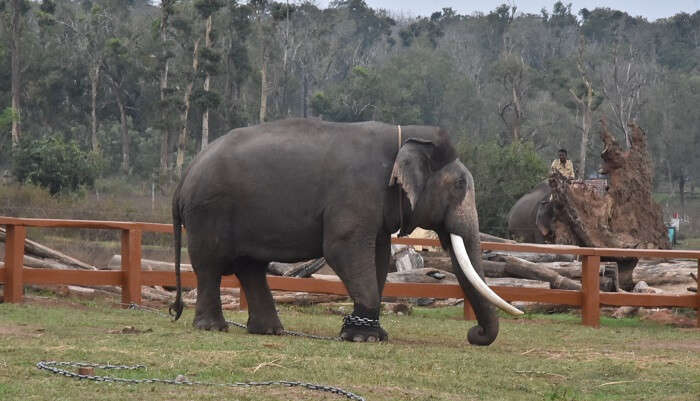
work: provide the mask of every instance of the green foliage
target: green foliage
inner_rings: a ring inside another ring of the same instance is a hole
[[[82,151],[74,141],[65,141],[59,136],[49,136],[34,140],[23,140],[13,156],[13,172],[19,181],[35,184],[49,189],[51,195],[63,191],[75,191],[82,185],[92,185],[100,170],[101,161],[99,155]]]
[[[347,79],[326,92],[316,94],[311,103],[313,112],[331,121],[355,121],[376,120],[401,124],[413,124],[442,125],[449,128],[464,127],[471,116],[462,114],[465,108],[479,107],[474,88],[470,80],[457,72],[447,56],[441,53],[435,54],[424,48],[416,48],[390,59],[380,69],[371,69],[364,67],[355,67]]]
[[[328,95],[321,93],[315,94],[311,102],[311,106],[314,113],[332,121],[347,122],[371,120],[374,114],[377,102],[381,95],[379,78],[376,72],[363,67],[355,67],[347,80],[337,87],[329,91]]]
[[[215,75],[219,73],[220,64],[222,57],[219,51],[209,48],[203,47],[199,49],[200,63],[200,69],[206,72],[211,75]]]
[[[17,113],[13,113],[13,109],[10,107],[6,107],[0,114],[0,133],[5,133],[10,129],[13,119],[18,118]]]
[[[523,195],[531,190],[545,178],[548,170],[547,164],[536,152],[532,144],[528,143],[515,142],[502,146],[494,141],[481,144],[474,144],[463,142],[457,145],[461,159],[471,171],[475,181],[477,205],[481,231],[500,236],[507,236],[507,214],[514,203]]]
[[[196,105],[202,110],[207,109],[214,109],[220,105],[222,101],[222,97],[218,93],[211,91],[206,91],[200,88],[194,91],[192,95],[192,102]]]
[[[225,2],[222,0],[195,0],[194,5],[195,9],[199,12],[200,16],[205,19],[214,14],[220,9],[225,6]]]

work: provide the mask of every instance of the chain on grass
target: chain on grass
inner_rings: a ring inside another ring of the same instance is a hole
[[[73,362],[41,361],[36,364],[38,369],[43,370],[66,377],[82,380],[86,380],[105,383],[142,384],[161,384],[191,386],[227,387],[232,388],[246,388],[268,386],[275,386],[298,387],[310,390],[335,394],[351,400],[360,401],[366,401],[363,397],[354,393],[335,387],[296,381],[282,381],[242,382],[222,383],[191,381],[183,376],[179,376],[175,379],[148,378],[142,379],[132,379],[109,376],[103,376],[73,373],[65,368],[72,367],[82,368],[89,367],[98,369],[113,370],[138,370],[147,368],[143,365],[120,365],[102,364],[86,362]]]

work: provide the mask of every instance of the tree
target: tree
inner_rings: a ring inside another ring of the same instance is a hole
[[[13,160],[13,170],[14,174],[20,182],[27,182],[48,188],[52,195],[65,190],[76,190],[82,185],[93,185],[95,179],[99,172],[99,161],[94,154],[90,154],[81,150],[75,141],[66,142],[59,136],[49,136],[34,141],[23,139],[17,148]]]
[[[465,161],[474,178],[477,206],[481,231],[500,236],[507,236],[507,214],[514,203],[523,195],[531,190],[544,179],[548,171],[547,164],[537,155],[532,144],[515,141],[507,145],[503,146],[494,141],[478,144],[463,141],[458,144],[458,150],[461,160]]]
[[[191,106],[193,87],[199,71],[199,47],[201,39],[199,36],[193,36],[193,30],[192,21],[188,20],[181,14],[174,22],[174,27],[178,32],[179,38],[178,42],[182,45],[184,52],[192,54],[191,63],[191,69],[186,69],[184,74],[185,82],[185,87],[181,111],[181,125],[178,139],[175,172],[176,177],[181,177],[184,161],[188,134],[189,114]],[[189,41],[191,37],[196,37],[193,42]]]
[[[202,118],[202,130],[201,149],[204,150],[208,144],[209,140],[209,109],[215,107],[218,103],[218,98],[210,93],[210,80],[212,75],[217,73],[217,66],[221,58],[220,54],[212,49],[213,43],[212,25],[213,27],[212,16],[225,5],[221,0],[197,0],[194,5],[202,18],[206,20],[204,39],[205,46],[200,49],[202,61],[202,67],[205,73],[204,86],[204,93],[200,97],[204,110]]]
[[[581,84],[577,87],[568,89],[575,102],[580,119],[581,140],[580,145],[579,178],[585,179],[586,167],[586,157],[588,149],[590,131],[592,124],[592,114],[603,101],[603,97],[594,92],[591,78],[586,65],[584,57],[585,45],[585,38],[581,35],[577,60],[577,70],[580,76]]]
[[[133,78],[135,71],[135,66],[128,50],[137,44],[127,39],[111,38],[106,43],[106,49],[104,63],[104,68],[106,75],[109,80],[113,95],[118,107],[120,119],[121,135],[121,169],[124,174],[128,174],[130,170],[130,152],[131,140],[128,125],[127,104],[130,100],[129,85],[134,82]]]
[[[26,0],[9,0],[10,8],[4,10],[3,19],[7,22],[3,24],[10,32],[11,76],[12,120],[11,136],[13,150],[18,146],[21,136],[21,120],[22,110],[21,106],[22,62],[22,50],[21,37],[25,23],[24,16],[31,10],[31,4]],[[1,7],[6,8],[4,0]]]
[[[625,46],[626,51],[624,55],[619,53],[622,46],[619,42],[612,49],[612,59],[602,71],[603,92],[608,100],[608,104],[613,115],[615,125],[624,135],[628,149],[630,145],[630,129],[628,125],[637,115],[638,109],[641,99],[641,89],[646,85],[646,81],[639,68],[643,62],[633,48]]]
[[[240,4],[236,1],[231,1],[228,6],[227,35],[224,39],[228,41],[225,63],[225,94],[224,98],[225,106],[225,120],[230,128],[242,126],[249,120],[245,110],[245,104],[242,98],[243,92],[243,85],[250,77],[252,70],[251,62],[247,45],[247,40],[252,32],[251,16],[253,11],[248,5]]]
[[[526,111],[524,103],[527,98],[527,94],[529,86],[529,78],[530,70],[521,57],[514,53],[513,49],[507,48],[498,62],[494,65],[493,72],[494,76],[499,80],[505,92],[508,99],[498,104],[498,112],[501,119],[509,132],[509,140],[514,141],[519,141],[522,137],[522,126],[526,119]]]
[[[167,176],[169,166],[168,159],[169,149],[169,142],[171,126],[173,100],[168,85],[168,80],[170,60],[173,56],[171,45],[168,35],[170,18],[175,12],[174,7],[176,0],[161,0],[161,17],[159,30],[160,38],[161,51],[159,59],[160,73],[159,85],[160,89],[160,126],[161,130],[160,149],[160,173],[161,177]]]

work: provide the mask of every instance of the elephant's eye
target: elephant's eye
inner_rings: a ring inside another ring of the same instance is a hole
[[[461,190],[465,189],[467,185],[466,180],[467,179],[461,178],[457,180],[455,184],[455,188]]]

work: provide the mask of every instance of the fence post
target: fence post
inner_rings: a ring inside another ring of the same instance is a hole
[[[599,285],[600,256],[588,255],[584,255],[582,266],[582,321],[583,325],[597,328],[600,327],[600,298]]]
[[[23,270],[24,244],[26,236],[26,227],[14,225],[6,225],[6,232],[5,264],[6,268],[6,281],[4,289],[4,302],[11,303],[21,303],[23,300]]]
[[[696,316],[697,322],[696,327],[700,327],[700,257],[698,260],[698,266],[696,276]]]
[[[122,230],[121,242],[122,246],[121,253],[121,267],[123,272],[122,291],[122,302],[126,308],[131,304],[141,304],[141,241],[142,235],[141,230],[135,229],[128,230]]]
[[[472,321],[476,320],[476,316],[474,311],[468,299],[465,294],[463,305],[463,317],[465,321]]]

